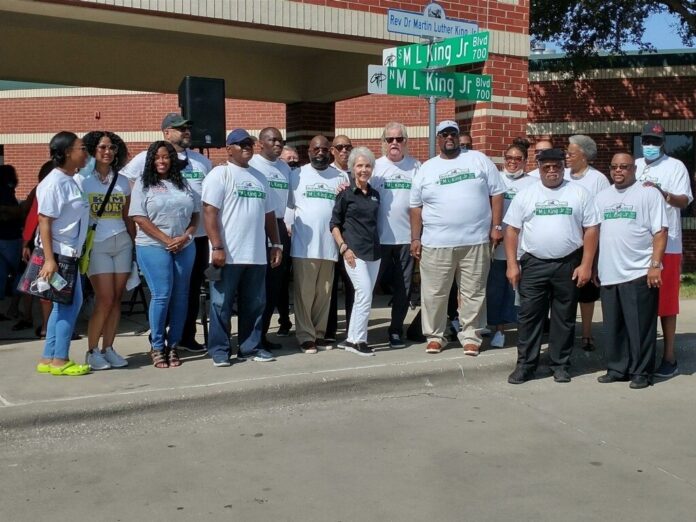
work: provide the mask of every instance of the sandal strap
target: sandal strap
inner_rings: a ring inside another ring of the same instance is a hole
[[[153,365],[158,368],[166,367],[164,365],[168,366],[168,361],[163,350],[156,350],[152,349],[150,352],[150,356],[152,360]]]

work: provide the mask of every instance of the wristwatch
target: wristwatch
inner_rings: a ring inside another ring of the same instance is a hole
[[[281,244],[272,244],[271,247],[273,248],[277,248],[283,251],[283,245]]]
[[[212,249],[212,251],[220,251],[224,250],[224,247],[222,246],[213,246]]]
[[[498,225],[494,225],[493,228],[497,231],[501,231],[503,230],[503,226],[499,224]]]
[[[189,233],[188,235],[187,233],[187,236],[190,242],[191,241],[194,239],[193,235]]]
[[[651,260],[650,263],[650,268],[653,269],[657,268],[661,268],[661,264],[660,262],[655,260]]]

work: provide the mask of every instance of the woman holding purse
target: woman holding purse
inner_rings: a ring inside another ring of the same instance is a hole
[[[37,189],[37,195],[39,219],[38,247],[42,248],[45,261],[39,272],[38,282],[56,287],[54,276],[58,274],[58,254],[76,261],[81,252],[87,231],[88,219],[88,205],[79,187],[73,178],[74,174],[85,165],[88,156],[84,142],[71,132],[63,131],[55,135],[50,142],[50,154],[55,167],[39,185]],[[81,376],[90,372],[89,365],[76,364],[69,359],[69,348],[77,317],[82,304],[82,290],[79,274],[74,283],[72,304],[54,303],[48,322],[43,355],[37,366],[37,373],[49,373],[56,376]]]
[[[133,246],[135,227],[128,214],[131,190],[128,179],[117,173],[127,160],[128,153],[126,145],[118,135],[104,131],[93,131],[82,137],[87,151],[95,159],[93,171],[76,175],[75,179],[87,198],[90,211],[90,228],[93,238],[86,271],[95,294],[95,305],[88,324],[88,349],[86,361],[94,371],[125,367],[128,363],[113,347],[121,313],[121,299],[132,268]],[[99,343],[101,337],[103,342],[100,350]]]

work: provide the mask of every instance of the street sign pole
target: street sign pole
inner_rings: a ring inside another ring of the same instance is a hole
[[[436,106],[438,98],[434,96],[430,96],[428,99],[429,109],[429,157],[431,158],[435,157],[436,153]]]

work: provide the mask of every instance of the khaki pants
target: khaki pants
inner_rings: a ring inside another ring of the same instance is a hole
[[[446,347],[447,341],[444,336],[447,320],[447,307],[448,297],[453,280],[456,280],[459,290],[459,320],[463,330],[457,335],[462,346],[468,344],[481,345],[481,337],[476,332],[480,327],[481,318],[485,297],[485,288],[490,265],[490,245],[485,243],[480,245],[440,248],[423,247],[420,265],[421,287],[421,313],[423,334],[429,342],[435,341]]]
[[[329,313],[335,261],[315,259],[293,258],[294,298],[294,309],[296,325],[296,336],[300,344],[322,338],[325,334]]]

